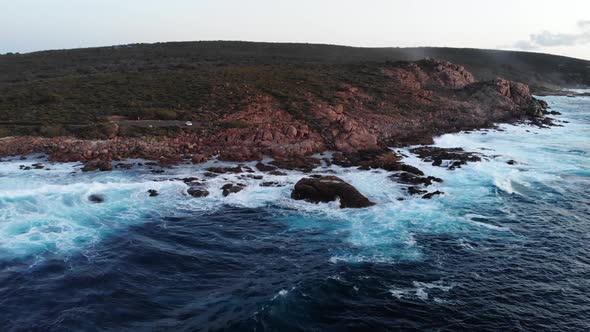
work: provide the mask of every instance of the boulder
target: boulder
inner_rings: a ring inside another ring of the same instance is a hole
[[[111,161],[106,160],[94,160],[87,162],[84,166],[83,165],[82,172],[87,172],[99,170],[102,171],[111,171],[113,168]]]
[[[297,182],[291,196],[294,200],[305,200],[314,203],[334,201],[339,198],[341,208],[362,208],[372,206],[376,204],[372,202],[355,188],[341,179],[335,176],[322,176],[314,178],[304,178]]]
[[[191,159],[192,163],[197,164],[202,163],[207,161],[207,157],[203,154],[194,154]]]

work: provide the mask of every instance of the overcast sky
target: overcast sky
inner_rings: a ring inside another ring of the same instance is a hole
[[[465,0],[357,0],[90,0],[0,0],[0,53],[98,46],[144,42],[208,40],[234,40],[323,43],[357,46],[436,46],[517,49],[558,54],[581,58],[590,59],[590,0],[501,0],[487,1]]]

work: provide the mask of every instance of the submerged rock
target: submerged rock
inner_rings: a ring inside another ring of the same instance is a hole
[[[322,176],[314,178],[304,178],[297,182],[291,196],[294,200],[305,200],[314,203],[334,201],[339,198],[341,208],[362,208],[372,206],[376,204],[372,202],[355,188],[341,179],[335,176]]]
[[[189,177],[180,179],[182,181],[186,184],[192,184],[197,183],[200,179],[196,177]]]
[[[88,196],[88,200],[93,203],[102,203],[106,200],[104,195],[97,194],[93,194]]]
[[[424,196],[421,197],[424,199],[432,199],[434,196],[443,195],[446,193],[440,191],[436,191],[424,195]]]
[[[276,176],[287,176],[288,174],[284,172],[277,170],[273,170],[275,171],[270,171],[268,174]]]
[[[426,194],[427,192],[426,190],[420,189],[420,187],[413,186],[406,189],[410,195],[417,195]]]
[[[443,161],[448,162],[444,165],[450,169],[454,169],[466,164],[469,162],[477,162],[481,161],[481,157],[476,153],[464,151],[462,148],[444,148],[428,146],[410,149],[412,150],[409,151],[415,154],[424,161],[431,162],[433,166],[443,166]]]
[[[260,183],[260,186],[263,187],[283,187],[284,185],[278,182],[272,181],[267,181],[269,182],[264,182]]]
[[[130,169],[135,165],[132,163],[120,163],[116,165],[116,168],[125,169]]]
[[[157,190],[153,189],[149,189],[148,192],[148,193],[150,197],[154,197],[159,196],[159,192]]]
[[[246,186],[247,185],[241,184],[226,184],[222,188],[221,187],[223,196],[226,197],[230,195],[231,194],[237,193],[243,190]]]
[[[429,186],[436,182],[441,183],[444,181],[441,179],[436,177],[430,176],[424,177],[426,176],[419,176],[411,173],[403,172],[401,173],[392,175],[391,178],[395,179],[402,183],[406,184],[415,185],[420,185]]]
[[[208,190],[204,189],[202,186],[198,185],[196,186],[192,186],[187,189],[187,192],[190,196],[198,198],[202,197],[206,197],[210,194]]]

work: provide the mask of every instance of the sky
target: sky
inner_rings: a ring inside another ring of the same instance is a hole
[[[394,47],[437,46],[521,50],[557,54],[590,60],[590,0],[420,0],[187,0],[0,0],[0,53],[101,46],[172,41],[217,40],[237,40],[279,42],[300,42],[372,47]]]

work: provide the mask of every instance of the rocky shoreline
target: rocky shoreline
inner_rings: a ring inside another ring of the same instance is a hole
[[[237,163],[221,166],[215,161],[209,162],[210,167],[201,167],[192,176],[183,178],[165,176],[175,166],[171,164],[164,165],[151,161],[118,161],[114,162],[96,161],[75,165],[75,171],[86,172],[111,171],[117,169],[143,168],[144,171],[163,176],[153,181],[182,181],[186,186],[184,194],[197,199],[210,196],[212,190],[219,190],[224,198],[237,193],[252,185],[263,187],[276,187],[293,186],[290,197],[295,200],[303,200],[313,203],[323,203],[338,201],[341,208],[365,208],[376,205],[353,186],[340,178],[329,174],[331,170],[324,168],[334,165],[368,171],[373,170],[389,173],[388,177],[391,181],[399,183],[405,191],[407,196],[417,195],[424,199],[430,199],[446,194],[438,190],[429,190],[430,186],[444,182],[443,179],[427,175],[421,170],[413,166],[403,163],[403,156],[389,149],[383,150],[364,150],[354,154],[324,153],[309,157],[277,160],[245,164]],[[465,151],[460,148],[445,148],[425,146],[408,149],[423,161],[436,166],[454,170],[472,162],[479,162],[488,158],[484,154]],[[51,170],[51,166],[38,162],[27,165],[28,157],[22,156],[18,159],[23,163],[20,167],[21,171],[42,170]],[[104,203],[109,198],[101,194],[93,194],[87,197],[89,202],[97,204]],[[301,177],[294,182],[292,177],[285,182],[289,171],[296,171]],[[161,194],[155,189],[148,189],[145,196],[155,198]],[[190,165],[192,161],[180,161],[179,164]],[[405,196],[400,196],[397,200],[406,200]],[[517,165],[512,159],[508,164]],[[213,183],[220,183],[217,189]]]
[[[286,111],[280,102],[267,95],[252,95],[242,103],[243,107],[221,117],[217,123],[203,124],[199,130],[183,131],[171,136],[121,137],[117,123],[104,124],[104,134],[109,138],[101,140],[89,140],[73,137],[48,138],[35,136],[7,137],[0,140],[0,157],[44,152],[54,161],[106,162],[131,158],[154,160],[164,165],[189,159],[198,164],[215,156],[222,160],[242,162],[262,159],[265,155],[277,159],[300,158],[328,150],[350,155],[366,150],[382,150],[388,146],[399,146],[431,143],[434,136],[446,133],[490,127],[495,123],[531,120],[541,125],[551,124],[551,120],[546,118],[547,104],[533,97],[527,85],[502,79],[479,82],[462,66],[431,59],[414,62],[383,63],[379,69],[387,79],[380,96],[369,95],[359,88],[343,82],[337,94],[338,103],[330,104],[318,101],[309,94],[307,104],[297,117]]]
[[[527,120],[538,126],[552,126],[547,104],[533,97],[527,85],[502,79],[479,82],[462,66],[430,59],[420,61],[388,63],[382,64],[380,70],[388,79],[381,96],[368,95],[360,88],[344,83],[338,93],[338,104],[316,103],[311,95],[305,113],[297,117],[285,110],[277,100],[265,95],[254,95],[243,103],[244,107],[221,118],[219,123],[234,124],[220,129],[215,122],[199,131],[182,131],[172,136],[120,137],[116,123],[108,123],[108,139],[89,140],[73,137],[46,138],[34,136],[8,137],[0,139],[0,157],[45,153],[50,161],[84,163],[83,171],[108,171],[114,169],[113,162],[129,159],[146,159],[155,166],[168,167],[184,162],[199,164],[212,159],[237,162],[261,160],[265,157],[274,158],[272,165],[260,164],[260,171],[280,173],[280,168],[309,172],[323,161],[346,167],[359,167],[363,169],[382,169],[396,173],[391,177],[408,186],[407,192],[429,198],[444,193],[438,192],[428,193],[425,187],[443,180],[427,176],[421,171],[400,161],[402,157],[389,150],[387,146],[402,146],[433,143],[433,137],[446,133],[492,127],[495,123]],[[457,149],[424,147],[412,149],[413,153],[435,165],[455,169],[468,162],[479,161],[480,156]],[[294,197],[316,201],[324,201],[329,197],[341,196],[342,188],[349,188],[338,179],[310,179],[299,185],[300,191]],[[234,169],[210,169],[211,176],[228,172],[240,173],[244,171],[240,166]],[[207,196],[206,190],[194,185],[189,194],[198,197]],[[241,191],[239,185],[234,184],[222,189],[225,196]],[[321,160],[310,156],[325,151],[335,151],[332,157]],[[358,203],[344,205],[360,207],[370,205],[369,200],[353,199]],[[118,168],[131,168],[134,164],[116,163]],[[327,190],[332,194],[317,194],[318,187]],[[367,104],[377,105],[381,112],[374,112]]]

